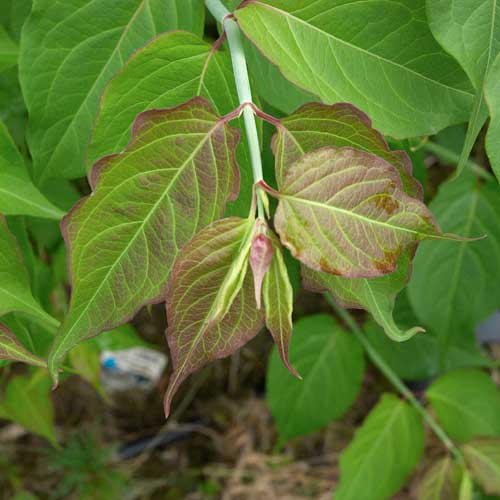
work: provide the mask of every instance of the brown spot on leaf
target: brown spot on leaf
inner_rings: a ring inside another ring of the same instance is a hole
[[[383,209],[387,214],[391,214],[400,207],[399,202],[395,199],[387,195],[383,195],[378,198],[377,199],[375,203],[377,207]]]
[[[321,270],[324,272],[334,275],[338,276],[342,276],[342,272],[341,272],[337,269],[333,268],[329,263],[324,257],[322,257],[319,262]]]
[[[381,273],[386,274],[393,272],[396,268],[398,258],[400,253],[397,249],[396,251],[384,251],[384,260],[373,260],[373,264]]]

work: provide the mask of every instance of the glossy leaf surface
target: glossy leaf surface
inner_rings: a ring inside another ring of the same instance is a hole
[[[66,352],[82,340],[112,329],[131,318],[142,305],[163,300],[171,267],[179,249],[204,226],[223,215],[226,201],[238,193],[238,174],[233,157],[239,135],[216,115],[204,99],[196,98],[181,106],[167,110],[152,110],[139,115],[134,125],[134,137],[123,153],[102,158],[94,167],[91,177],[93,194],[78,203],[64,219],[63,230],[69,251],[71,276],[73,289],[70,308],[56,339],[49,360],[49,366],[53,375]]]
[[[281,443],[293,437],[308,434],[319,429],[342,416],[355,400],[360,390],[364,371],[364,360],[362,347],[355,338],[344,330],[329,315],[314,315],[300,320],[294,325],[293,339],[291,343],[289,356],[290,362],[304,379],[293,378],[284,366],[277,348],[273,352],[269,361],[267,377],[267,401],[278,428]],[[317,394],[329,396],[324,397]]]
[[[281,71],[289,80],[321,98],[324,103],[351,102],[373,117],[375,126],[387,134],[398,138],[432,134],[450,124],[467,120],[472,100],[472,91],[465,75],[452,58],[443,52],[431,34],[426,21],[424,0],[399,0],[383,4],[383,16],[379,0],[358,1],[350,0],[334,5],[328,0],[306,3],[302,0],[248,0],[236,13],[236,17],[245,34]]]

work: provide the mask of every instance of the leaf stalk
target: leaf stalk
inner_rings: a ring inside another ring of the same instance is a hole
[[[226,36],[230,51],[233,70],[240,105],[243,105],[242,113],[244,122],[249,149],[254,183],[256,184],[263,179],[262,163],[258,136],[253,106],[245,104],[253,104],[252,96],[245,54],[240,30],[232,15],[220,0],[205,0],[205,5],[219,23],[221,23]],[[259,218],[265,219],[264,209],[261,197],[257,195],[257,206]]]
[[[387,364],[366,337],[350,313],[338,305],[334,300],[329,293],[325,293],[325,298],[337,314],[345,323],[360,342],[371,361],[384,375],[401,395],[414,407],[433,431],[447,449],[459,463],[463,463],[463,457],[461,452],[442,428],[433,417],[418,400],[411,391],[391,368]]]

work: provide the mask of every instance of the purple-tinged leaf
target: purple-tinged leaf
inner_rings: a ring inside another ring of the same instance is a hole
[[[239,133],[227,126],[227,118],[218,117],[205,99],[199,97],[172,109],[146,111],[138,116],[133,127],[132,140],[122,153],[105,157],[95,164],[90,178],[93,194],[80,201],[63,220],[63,231],[69,251],[69,265],[73,288],[70,309],[59,331],[49,356],[49,367],[53,377],[57,380],[57,368],[68,351],[83,340],[113,329],[131,318],[142,305],[163,301],[172,264],[179,250],[202,228],[223,215],[226,201],[237,196],[239,178],[234,155]]]
[[[19,342],[14,334],[4,325],[0,323],[0,359],[5,360],[17,361],[41,367],[46,367],[45,361],[30,352]]]
[[[277,128],[277,132],[273,139],[273,148],[276,159],[276,177],[280,186],[283,182],[283,178],[288,167],[298,160],[305,154],[323,147],[350,147],[371,153],[385,160],[396,168],[401,177],[404,191],[410,196],[421,199],[423,195],[422,187],[412,176],[412,167],[410,157],[403,151],[391,151],[383,135],[372,127],[370,118],[364,113],[353,105],[346,103],[339,103],[332,105],[317,103],[307,103],[290,115],[278,121],[273,121]]]
[[[267,225],[263,222],[258,229],[252,240],[249,258],[250,265],[253,273],[254,281],[255,297],[258,309],[262,308],[261,307],[262,285],[266,274],[269,270],[273,257],[273,245],[267,233]]]
[[[281,359],[288,370],[295,376],[300,379],[302,378],[289,361],[289,345],[292,333],[293,325],[292,321],[293,303],[293,289],[289,279],[287,268],[285,263],[278,238],[274,234],[270,234],[270,238],[273,248],[273,257],[268,272],[265,274],[263,286],[263,296],[265,311],[265,318],[266,326],[270,332],[276,344]]]
[[[287,169],[280,191],[276,192],[267,186],[261,186],[280,200],[275,217],[275,225],[283,244],[291,250],[293,256],[312,269],[350,278],[375,277],[394,271],[399,257],[406,248],[414,248],[418,242],[424,239],[454,239],[458,237],[443,235],[430,212],[423,203],[404,194],[400,177],[396,169],[384,160],[371,154],[349,148],[325,148],[307,154]]]
[[[167,338],[172,359],[173,370],[165,397],[165,415],[169,414],[171,401],[180,384],[192,373],[214,360],[226,357],[244,345],[258,333],[263,326],[263,314],[256,308],[252,273],[246,272],[239,289],[225,315],[216,322],[212,320],[216,306],[220,301],[221,290],[231,274],[241,272],[232,265],[238,260],[254,228],[255,221],[251,219],[227,218],[215,222],[198,233],[184,248],[175,261],[167,292],[167,317],[168,321]]]

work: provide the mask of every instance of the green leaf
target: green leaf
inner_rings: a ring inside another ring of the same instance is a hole
[[[158,37],[145,47],[135,53],[116,76],[109,83],[104,92],[88,152],[87,163],[88,168],[102,156],[122,150],[129,140],[132,123],[137,114],[146,110],[172,107],[198,95],[207,98],[220,116],[232,111],[239,105],[229,54],[206,43],[199,37],[187,32],[171,32]],[[242,196],[234,204],[231,214],[243,216],[247,214],[250,203],[253,184],[250,161],[245,137],[237,151],[237,160],[241,167],[242,183]]]
[[[493,170],[498,179],[500,179],[500,147],[498,139],[500,136],[500,91],[498,83],[500,80],[500,54],[493,64],[485,84],[485,95],[490,114],[490,123],[486,137],[485,143],[488,156]]]
[[[292,333],[293,290],[279,240],[275,235],[271,233],[270,238],[273,250],[273,255],[268,272],[265,274],[263,284],[263,297],[265,312],[265,323],[273,338],[278,350],[280,356],[284,364],[292,374],[299,378],[300,376],[290,363],[289,358],[289,345]]]
[[[316,292],[329,291],[340,305],[345,308],[361,308],[369,311],[375,320],[383,329],[386,334],[391,340],[400,342],[410,339],[416,334],[425,330],[419,327],[412,327],[405,331],[399,328],[393,318],[394,305],[397,294],[406,286],[411,268],[411,251],[406,251],[400,258],[395,271],[377,278],[370,278],[350,279],[309,269],[304,266],[302,270],[304,288]]]
[[[465,442],[475,437],[484,436],[500,436],[500,393],[496,385],[487,374],[478,370],[468,369],[451,372],[440,378],[431,385],[427,391],[427,397],[441,424],[451,438],[461,442]]]
[[[54,445],[57,445],[54,423],[54,413],[52,403],[50,396],[51,382],[46,370],[38,370],[29,376],[16,376],[11,379],[7,385],[3,399],[0,403],[0,418],[8,419],[19,424],[30,432],[41,436],[45,438]]]
[[[461,472],[459,467],[455,465],[450,457],[446,457],[437,461],[426,473],[421,482],[419,493],[418,500],[455,500],[459,499],[460,481]]]
[[[410,159],[404,151],[391,151],[383,136],[371,126],[371,120],[361,111],[352,105],[344,103],[329,105],[317,103],[308,103],[290,115],[276,122],[277,132],[273,139],[273,147],[276,160],[276,176],[279,186],[283,183],[283,179],[288,168],[305,154],[323,147],[350,147],[373,154],[385,160],[396,168],[401,177],[405,192],[412,197],[422,198],[422,188],[412,176],[412,167]]]
[[[407,247],[413,249],[418,241],[427,238],[446,239],[455,237],[443,235],[424,204],[404,193],[399,174],[393,166],[377,156],[350,148],[324,148],[305,155],[287,169],[280,191],[276,192],[262,186],[280,200],[275,217],[275,225],[282,242],[291,252],[293,256],[312,269],[350,278],[375,277],[394,271],[399,257]]]
[[[438,194],[430,206],[438,222],[445,230],[460,233],[466,237],[487,234],[486,239],[469,243],[440,241],[421,245],[414,260],[414,270],[413,277],[409,285],[409,297],[415,312],[422,323],[434,331],[438,337],[444,353],[446,347],[469,339],[472,343],[474,328],[500,306],[500,190],[496,183],[478,183],[474,175],[465,171],[459,181],[443,184]]]
[[[474,478],[481,486],[487,494],[496,495],[500,495],[500,439],[476,439],[464,445],[463,449],[466,461],[470,468]]]
[[[234,156],[238,134],[213,112],[210,105],[202,98],[196,98],[181,106],[167,110],[151,110],[139,115],[134,125],[134,137],[123,153],[106,157],[95,165],[91,175],[92,195],[79,202],[63,220],[63,230],[69,251],[73,290],[69,311],[57,336],[49,358],[49,367],[53,376],[57,377],[57,368],[67,352],[81,341],[116,327],[131,318],[143,305],[161,301],[164,297],[167,280],[178,250],[202,228],[223,214],[226,201],[238,192],[238,176]]]
[[[360,390],[364,372],[364,363],[363,350],[357,339],[341,328],[329,315],[313,315],[300,320],[294,324],[293,340],[290,347],[290,362],[302,376],[303,380],[292,378],[280,359],[278,348],[274,349],[269,361],[267,376],[267,401],[278,428],[281,443],[293,437],[308,434],[319,429],[342,416],[355,400]]]
[[[18,340],[14,334],[4,325],[0,323],[0,359],[6,360],[19,361],[41,367],[46,367],[46,363],[44,361],[28,351]]]
[[[192,373],[214,360],[227,357],[254,337],[263,326],[262,314],[256,307],[252,273],[235,269],[234,263],[240,261],[242,253],[248,257],[247,242],[251,240],[254,223],[253,219],[242,219],[233,217],[216,221],[196,235],[183,249],[176,260],[168,286],[166,299],[168,324],[167,337],[172,360],[173,370],[165,397],[165,414],[168,415],[172,398],[181,383]],[[239,275],[243,273],[243,280],[237,279],[238,285],[225,315],[214,319],[214,312],[221,300],[221,296],[224,292],[224,284],[230,281],[235,273]]]
[[[36,319],[56,327],[57,322],[46,313],[36,301],[33,297],[31,292],[28,273],[24,265],[21,253],[16,240],[8,228],[5,219],[0,214],[0,316],[15,311],[27,314]]]
[[[245,39],[245,54],[249,68],[249,72],[253,79],[258,96],[275,108],[287,114],[291,113],[305,103],[317,100],[313,94],[309,93],[294,85],[283,76],[277,67],[269,62],[249,41]]]
[[[445,50],[455,57],[468,75],[476,90],[472,112],[470,118],[466,137],[459,163],[457,167],[457,175],[461,173],[469,156],[476,139],[486,120],[488,114],[484,98],[484,83],[492,64],[500,50],[500,7],[495,0],[427,0],[427,11],[430,28],[435,37]]]
[[[19,61],[21,82],[30,117],[29,145],[34,161],[35,178],[39,180],[62,176],[68,178],[81,177],[84,173],[85,156],[93,121],[96,115],[100,96],[106,84],[122,66],[132,53],[162,32],[177,28],[200,29],[202,25],[203,5],[196,0],[121,0],[118,9],[115,0],[77,0],[70,2],[58,3],[51,0],[37,0],[23,30]],[[180,17],[176,17],[176,7],[179,8]]]
[[[340,483],[334,494],[334,500],[386,500],[399,490],[418,463],[422,455],[424,446],[424,429],[419,415],[412,407],[392,394],[385,394],[371,412],[357,431],[353,440],[340,456]]]
[[[12,139],[5,125],[0,120],[0,212],[6,215],[27,215],[46,218],[57,219],[61,219],[64,213],[52,204],[34,185],[29,176],[23,159]]]
[[[4,70],[17,65],[18,51],[18,47],[12,40],[7,32],[4,27],[0,25],[0,72]]]
[[[453,123],[467,120],[473,97],[468,80],[454,60],[442,51],[428,28],[425,15],[424,0],[397,0],[383,5],[383,16],[379,0],[356,1],[350,0],[334,5],[328,0],[306,3],[302,0],[247,0],[235,14],[244,33],[281,71],[293,83],[320,97],[324,103],[351,102],[373,117],[375,126],[386,134],[399,138],[432,134]]]

